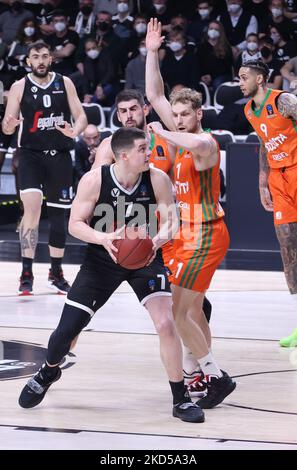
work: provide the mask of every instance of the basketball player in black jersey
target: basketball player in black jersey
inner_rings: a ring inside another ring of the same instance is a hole
[[[30,45],[28,51],[27,63],[33,71],[26,76],[13,84],[9,92],[8,101],[2,126],[4,134],[13,134],[18,125],[18,143],[20,160],[18,170],[20,185],[20,193],[24,208],[24,215],[19,229],[23,268],[20,280],[19,295],[33,294],[33,281],[32,266],[38,239],[38,230],[43,194],[46,194],[48,216],[50,225],[49,238],[49,248],[51,259],[51,267],[48,280],[49,286],[58,292],[66,294],[69,290],[70,286],[64,278],[61,264],[64,251],[66,235],[66,209],[71,208],[72,192],[72,178],[73,172],[70,151],[73,147],[73,139],[82,132],[87,125],[86,117],[72,81],[68,78],[50,71],[52,59],[49,46],[41,40]],[[69,124],[72,116],[74,121],[73,127]]]
[[[61,377],[60,362],[69,351],[73,340],[89,322],[96,311],[101,308],[122,282],[126,280],[135,292],[141,304],[148,310],[159,336],[161,357],[169,379],[173,397],[173,416],[189,422],[204,422],[204,414],[200,407],[194,404],[189,397],[183,378],[181,344],[173,320],[171,294],[170,288],[160,251],[160,247],[174,236],[178,228],[178,221],[169,177],[163,172],[154,168],[149,169],[149,154],[148,143],[145,132],[135,128],[123,128],[116,131],[112,137],[111,144],[116,160],[114,164],[102,166],[85,174],[80,181],[77,194],[72,206],[69,228],[71,234],[88,243],[86,258],[67,297],[58,327],[52,334],[49,340],[46,362],[34,377],[30,379],[22,391],[19,400],[20,407],[30,408],[40,404],[50,385]],[[137,213],[142,213],[143,219],[138,225],[157,226],[153,241],[155,255],[147,266],[136,270],[126,269],[117,264],[115,254],[117,250],[113,242],[124,229],[120,227],[132,225]],[[118,215],[118,208],[121,203],[124,209],[121,221]],[[158,228],[156,212],[159,212],[160,223]],[[108,232],[107,225],[115,231]],[[109,219],[104,215],[108,213],[112,216]]]

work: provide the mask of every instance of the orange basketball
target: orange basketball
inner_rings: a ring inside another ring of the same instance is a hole
[[[116,240],[113,243],[119,251],[115,255],[117,259],[118,264],[127,269],[138,269],[144,267],[153,254],[153,244],[152,239],[148,237],[144,238],[137,238],[139,237],[133,239],[127,238]]]

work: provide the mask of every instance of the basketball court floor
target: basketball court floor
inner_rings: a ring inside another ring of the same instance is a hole
[[[213,306],[211,324],[214,336],[213,351],[221,367],[236,379],[237,388],[219,407],[206,411],[206,421],[202,424],[185,423],[171,416],[171,396],[166,376],[159,358],[158,339],[146,310],[140,306],[128,285],[123,284],[104,307],[95,316],[81,336],[75,349],[64,361],[62,379],[52,386],[43,402],[35,409],[25,410],[18,407],[18,396],[28,377],[35,372],[43,361],[49,335],[58,322],[65,298],[54,293],[47,287],[47,264],[39,263],[35,265],[35,296],[23,298],[16,295],[20,264],[1,261],[0,266],[0,367],[1,390],[0,411],[0,449],[155,449],[192,449],[297,449],[297,349],[281,349],[276,341],[297,326],[296,316],[282,272],[218,270],[208,294]],[[65,265],[65,276],[71,282],[74,278],[79,265]]]

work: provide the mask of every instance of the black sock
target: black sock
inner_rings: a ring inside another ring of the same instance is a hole
[[[52,367],[50,367],[46,364],[48,363],[44,363],[42,367],[43,372],[44,372],[49,379],[54,378],[56,376],[59,366],[59,365]]]
[[[179,382],[175,382],[169,381],[173,397],[173,404],[176,405],[176,404],[190,401],[190,398],[187,389],[186,385],[184,384],[184,380],[183,380]]]
[[[27,272],[31,274],[32,274],[32,267],[33,259],[31,258],[22,257],[22,273],[23,275],[26,271]]]
[[[62,258],[51,257],[51,271],[54,276],[59,276],[60,273],[62,269],[61,265],[62,261]]]

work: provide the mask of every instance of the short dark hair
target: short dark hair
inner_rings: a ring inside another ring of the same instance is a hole
[[[30,52],[34,49],[38,51],[44,48],[48,49],[49,52],[51,52],[51,48],[50,47],[45,41],[41,40],[38,40],[32,43],[28,46],[27,56],[29,56]]]
[[[51,17],[52,19],[56,17],[58,17],[62,16],[66,18],[67,18],[67,16],[66,12],[62,9],[56,9],[52,12]]]
[[[111,139],[111,147],[116,159],[117,159],[122,151],[127,151],[133,148],[135,140],[140,139],[146,139],[146,133],[140,129],[132,127],[132,128],[123,128],[118,129],[113,135]]]
[[[141,92],[135,89],[127,89],[118,93],[116,97],[115,102],[116,108],[117,108],[119,103],[125,101],[130,101],[134,99],[136,99],[138,102],[140,106],[144,106],[145,102],[144,97]]]
[[[266,83],[268,79],[270,71],[268,66],[260,59],[256,60],[251,60],[246,62],[241,66],[243,67],[247,67],[251,69],[256,71],[257,74],[261,74],[263,77],[264,82]]]

